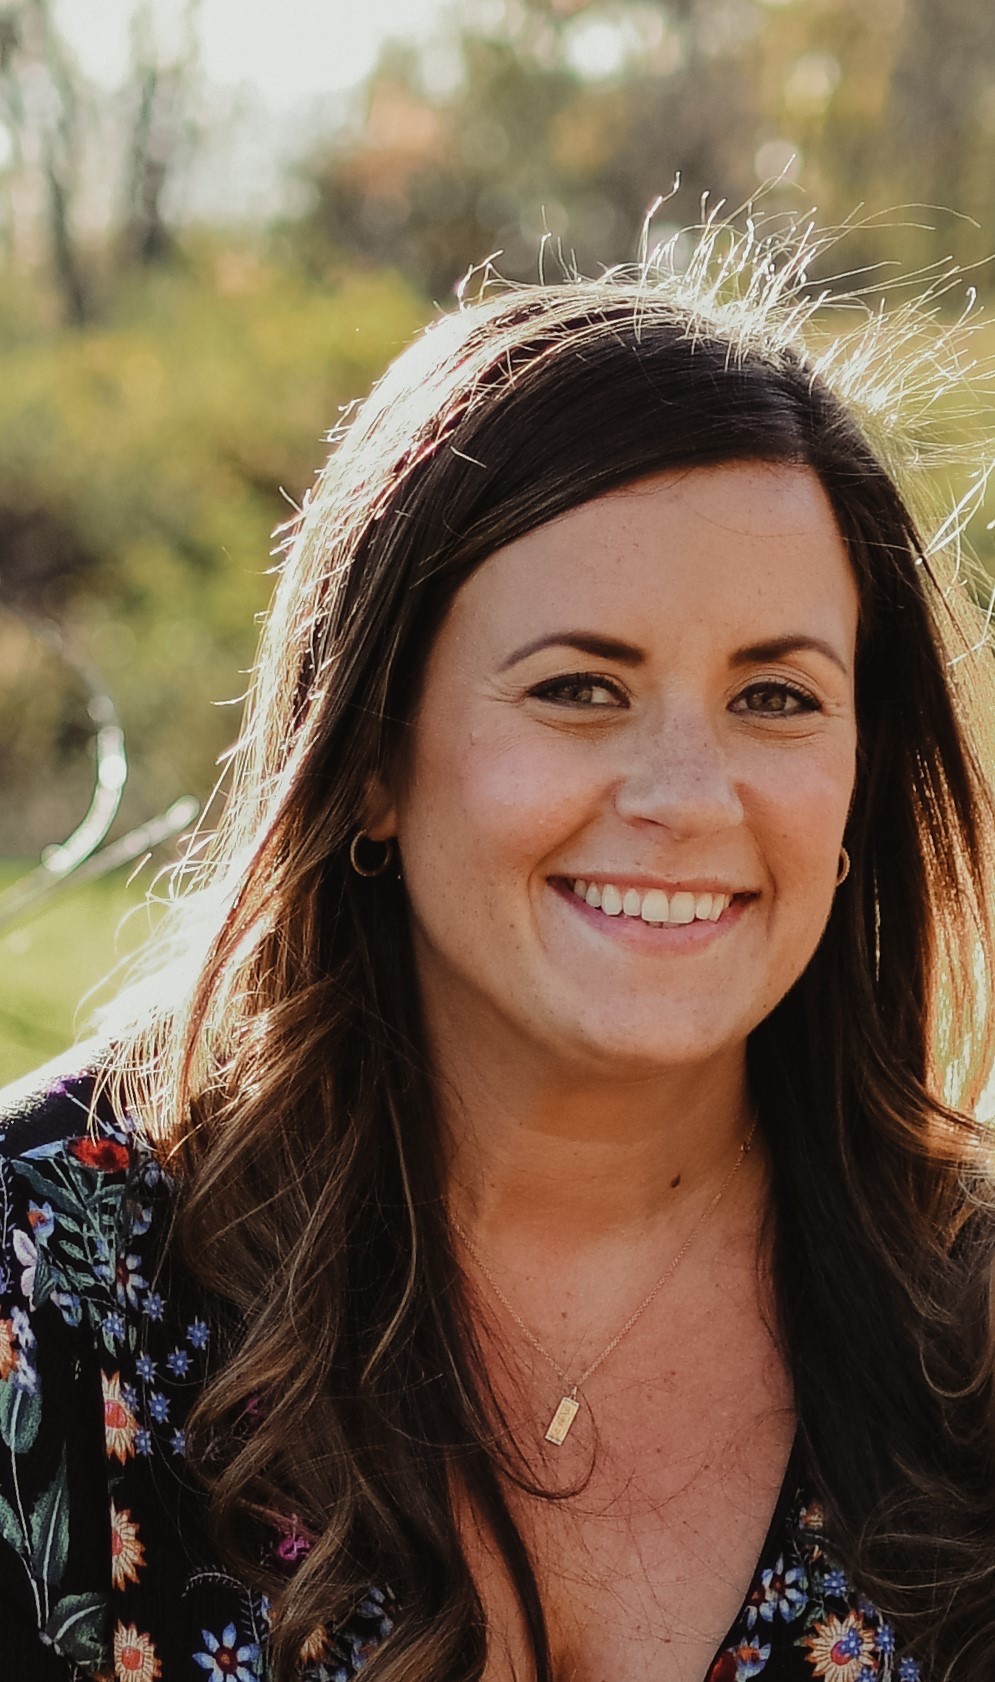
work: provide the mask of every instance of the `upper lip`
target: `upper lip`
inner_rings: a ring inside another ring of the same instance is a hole
[[[735,895],[756,893],[755,889],[741,887],[716,877],[651,877],[636,873],[578,869],[570,873],[560,873],[560,879],[570,883],[580,880],[601,885],[611,884],[620,889],[633,888],[644,893],[652,889],[658,889],[670,894],[683,891],[699,894],[709,893]]]

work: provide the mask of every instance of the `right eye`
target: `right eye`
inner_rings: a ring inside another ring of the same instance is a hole
[[[531,696],[557,705],[590,708],[616,707],[626,704],[625,691],[612,679],[602,675],[587,673],[575,673],[549,680],[537,685],[528,692]]]

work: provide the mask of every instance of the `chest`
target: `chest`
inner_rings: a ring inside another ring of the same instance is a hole
[[[794,1428],[788,1376],[760,1321],[746,1329],[741,1322],[727,1339],[703,1337],[680,1356],[646,1346],[627,1369],[593,1387],[563,1448],[543,1451],[547,1485],[572,1492],[550,1502],[508,1488],[509,1504],[532,1558],[545,1611],[556,1682],[605,1682],[623,1675],[627,1682],[701,1682],[747,1595],[762,1553],[785,1474]],[[497,1551],[471,1523],[466,1544],[488,1622],[489,1656],[485,1682],[510,1682],[530,1675],[530,1646],[517,1600]],[[556,1397],[531,1426],[539,1441]]]

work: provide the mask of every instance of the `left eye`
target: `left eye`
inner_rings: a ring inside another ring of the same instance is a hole
[[[623,699],[616,685],[609,680],[589,674],[573,674],[561,678],[553,679],[536,686],[530,693],[537,698],[559,704],[586,707],[618,706]]]
[[[818,710],[818,702],[805,691],[790,684],[778,682],[754,683],[738,697],[736,704],[737,710],[773,717],[796,716],[800,713]]]

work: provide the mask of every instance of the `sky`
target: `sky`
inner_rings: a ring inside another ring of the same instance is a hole
[[[166,56],[182,47],[187,29],[194,28],[207,92],[203,105],[204,134],[184,189],[183,213],[254,218],[287,205],[286,161],[300,154],[309,138],[341,121],[348,93],[368,72],[386,38],[423,39],[431,35],[434,23],[450,0],[55,0],[54,11],[59,31],[70,44],[81,68],[96,86],[111,91],[123,83],[131,55],[131,34],[137,19],[154,30],[156,43]]]
[[[250,87],[275,111],[288,111],[300,102],[351,87],[370,69],[381,42],[390,35],[415,36],[426,34],[442,8],[443,0],[201,0],[193,8],[183,0],[156,0],[153,8],[138,0],[56,0],[55,13],[61,30],[71,40],[82,66],[96,81],[112,86],[119,82],[127,65],[130,22],[139,10],[152,15],[157,36],[164,44],[181,40],[186,16],[193,12],[206,75],[217,87]]]

